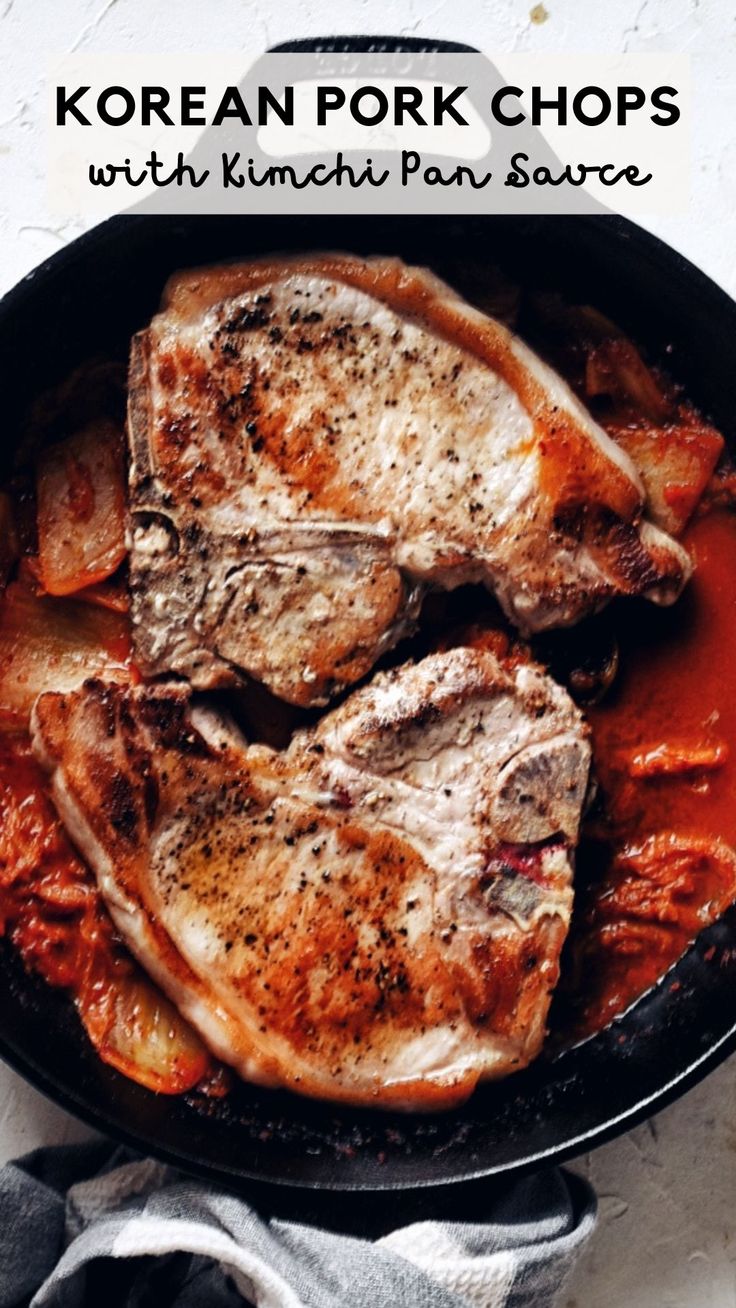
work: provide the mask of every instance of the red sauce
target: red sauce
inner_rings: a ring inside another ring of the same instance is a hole
[[[736,557],[736,514],[718,510],[692,524],[683,538],[695,564],[695,573],[680,601],[668,612],[632,613],[631,621],[619,629],[622,665],[610,695],[586,713],[593,729],[596,770],[605,792],[608,817],[618,833],[639,835],[669,828],[722,838],[736,846]],[[702,751],[701,766],[667,769],[649,777],[642,776],[641,760],[665,743]]]
[[[27,737],[0,735],[0,934],[7,936],[18,950],[26,967],[71,994],[86,1030],[101,1059],[155,1092],[177,1094],[190,1089],[214,1073],[212,1061],[196,1035],[139,969],[116,934],[93,877],[69,843],[46,791],[46,778],[35,761]],[[222,1084],[216,1078],[211,1087],[202,1086],[204,1093],[222,1093]]]
[[[736,515],[722,509],[691,524],[683,539],[695,562],[694,576],[680,601],[670,610],[630,607],[619,610],[616,628],[620,646],[620,670],[608,697],[586,712],[593,734],[595,771],[602,792],[579,853],[575,913],[568,946],[562,993],[572,1010],[571,1029],[578,1038],[606,1025],[663,975],[702,928],[716,919],[736,896],[736,802]]]
[[[21,950],[25,963],[51,984],[71,990],[76,1000],[82,1003],[132,970],[133,966],[116,937],[110,919],[101,904],[94,880],[71,846],[46,795],[44,777],[24,737],[0,736],[0,930]]]

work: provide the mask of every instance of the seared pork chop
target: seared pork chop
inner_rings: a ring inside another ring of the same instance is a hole
[[[505,327],[469,305],[430,272],[390,259],[321,254],[185,272],[168,282],[161,311],[132,344],[129,397],[132,612],[138,661],[147,674],[181,673],[197,687],[231,684],[246,672],[295,705],[325,703],[336,689],[358,680],[413,623],[424,587],[485,583],[523,634],[573,622],[618,594],[642,594],[662,604],[675,599],[689,574],[690,562],[681,547],[643,516],[643,488],[631,462],[585,411],[564,382]]]
[[[534,666],[505,666],[491,653],[460,648],[380,676],[312,729],[298,733],[285,753],[241,743],[222,722],[192,707],[182,685],[131,688],[91,681],[77,693],[41,695],[34,712],[35,748],[52,775],[54,799],[69,831],[93,867],[115,923],[130,947],[217,1054],[247,1079],[337,1101],[422,1110],[452,1106],[466,1098],[480,1079],[501,1076],[527,1064],[539,1051],[571,909],[571,858],[587,783],[590,750],[581,716],[564,691]]]

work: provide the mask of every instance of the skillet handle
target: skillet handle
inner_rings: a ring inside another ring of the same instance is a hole
[[[415,37],[389,36],[340,36],[301,38],[279,44],[269,49],[269,53],[478,53],[476,48],[465,44],[438,39]]]

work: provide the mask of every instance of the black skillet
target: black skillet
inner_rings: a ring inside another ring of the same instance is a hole
[[[402,1214],[430,1211],[420,1187],[442,1187],[470,1178],[491,1177],[563,1159],[620,1133],[682,1093],[736,1047],[736,909],[701,936],[660,985],[606,1031],[553,1060],[541,1059],[527,1071],[479,1090],[464,1109],[438,1117],[385,1115],[333,1107],[239,1084],[228,1100],[197,1103],[153,1095],[102,1064],[87,1043],[70,1003],[26,973],[8,948],[0,945],[0,1054],[24,1076],[70,1111],[109,1134],[186,1169],[252,1193],[263,1182],[272,1207],[289,1206],[272,1186],[363,1191],[362,1223],[368,1222],[369,1191],[414,1190],[414,1196],[395,1196]],[[9,465],[24,412],[35,396],[92,354],[124,351],[128,338],[153,313],[167,275],[181,266],[284,249],[343,248],[400,255],[410,261],[443,267],[450,256],[500,266],[513,278],[536,288],[551,287],[608,312],[656,354],[669,347],[669,369],[736,447],[736,374],[731,351],[736,335],[736,304],[686,260],[630,223],[612,216],[553,218],[310,217],[242,218],[125,216],[102,224],[48,260],[0,301],[0,355],[4,372],[2,457]],[[378,1226],[390,1219],[387,1195],[372,1202]],[[319,1196],[301,1196],[296,1211],[319,1214]]]

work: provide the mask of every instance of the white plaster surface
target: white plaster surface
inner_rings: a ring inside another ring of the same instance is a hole
[[[296,36],[354,33],[397,32],[461,40],[490,51],[688,51],[692,56],[695,103],[693,197],[688,215],[659,217],[648,225],[736,295],[736,135],[736,9],[725,0],[545,0],[548,19],[539,25],[529,19],[533,0],[261,0],[35,0],[0,0],[0,291],[84,229],[84,221],[55,223],[44,207],[44,78],[47,58],[72,50],[162,52],[265,46]],[[680,1101],[628,1135],[580,1159],[574,1166],[589,1176],[600,1196],[601,1218],[598,1231],[560,1299],[564,1308],[736,1308],[736,1059],[732,1059]],[[0,1161],[47,1142],[64,1142],[83,1137],[87,1130],[24,1084],[14,1073],[0,1065]]]

